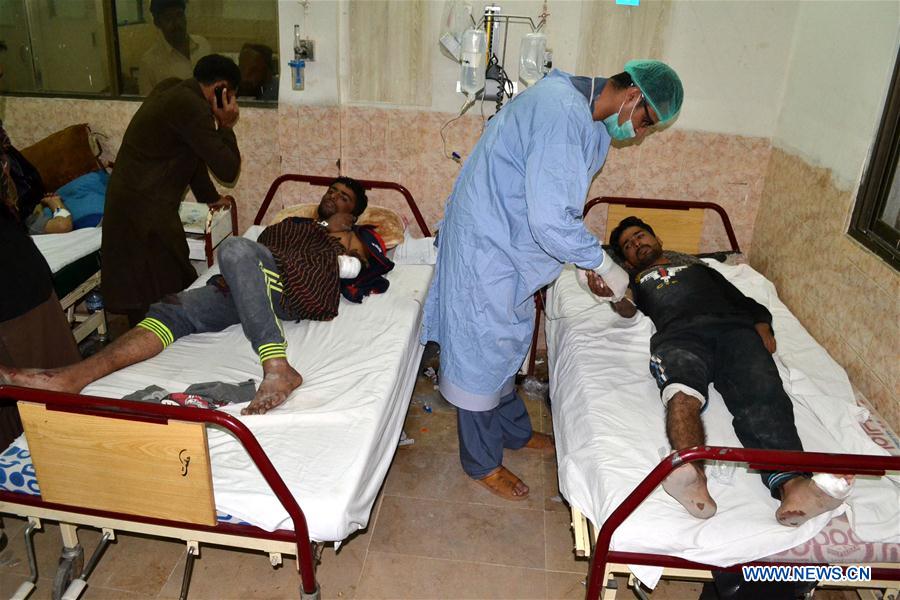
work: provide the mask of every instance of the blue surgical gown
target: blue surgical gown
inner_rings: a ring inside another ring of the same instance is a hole
[[[453,405],[478,412],[495,408],[502,393],[509,393],[511,378],[524,362],[534,325],[533,294],[558,276],[564,264],[571,263],[586,269],[598,267],[605,258],[597,239],[583,226],[582,211],[591,180],[603,164],[611,141],[603,123],[593,121],[587,96],[573,85],[570,75],[556,70],[517,97],[492,118],[461,171],[445,207],[445,216],[439,228],[436,270],[426,302],[422,341],[437,341],[441,349],[441,392]]]

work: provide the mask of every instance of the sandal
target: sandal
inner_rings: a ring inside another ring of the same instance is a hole
[[[520,501],[525,500],[528,496],[528,491],[518,496],[515,492],[515,486],[522,481],[506,468],[501,466],[484,477],[475,481],[492,493],[507,500],[516,501]]]
[[[537,432],[533,432],[532,436],[523,447],[526,448],[542,450],[555,450],[555,445],[553,436],[546,434]]]

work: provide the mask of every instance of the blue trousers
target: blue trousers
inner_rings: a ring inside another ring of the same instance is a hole
[[[532,428],[530,419],[524,403],[517,393],[513,392],[501,398],[498,406],[488,411],[473,411],[457,408],[460,459],[464,471],[473,479],[481,479],[502,465],[503,453],[504,448],[515,449],[523,447],[532,436]]]

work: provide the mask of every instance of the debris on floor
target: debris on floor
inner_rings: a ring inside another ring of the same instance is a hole
[[[532,395],[540,395],[542,396],[547,394],[549,387],[548,383],[543,382],[532,376],[527,376],[521,381],[520,388],[526,393]]]

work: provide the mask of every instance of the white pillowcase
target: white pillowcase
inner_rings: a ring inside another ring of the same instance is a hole
[[[421,238],[412,238],[407,229],[404,233],[404,241],[393,249],[393,255],[389,257],[396,264],[419,265],[433,265],[436,263],[437,249],[434,244],[435,242],[435,237]]]

